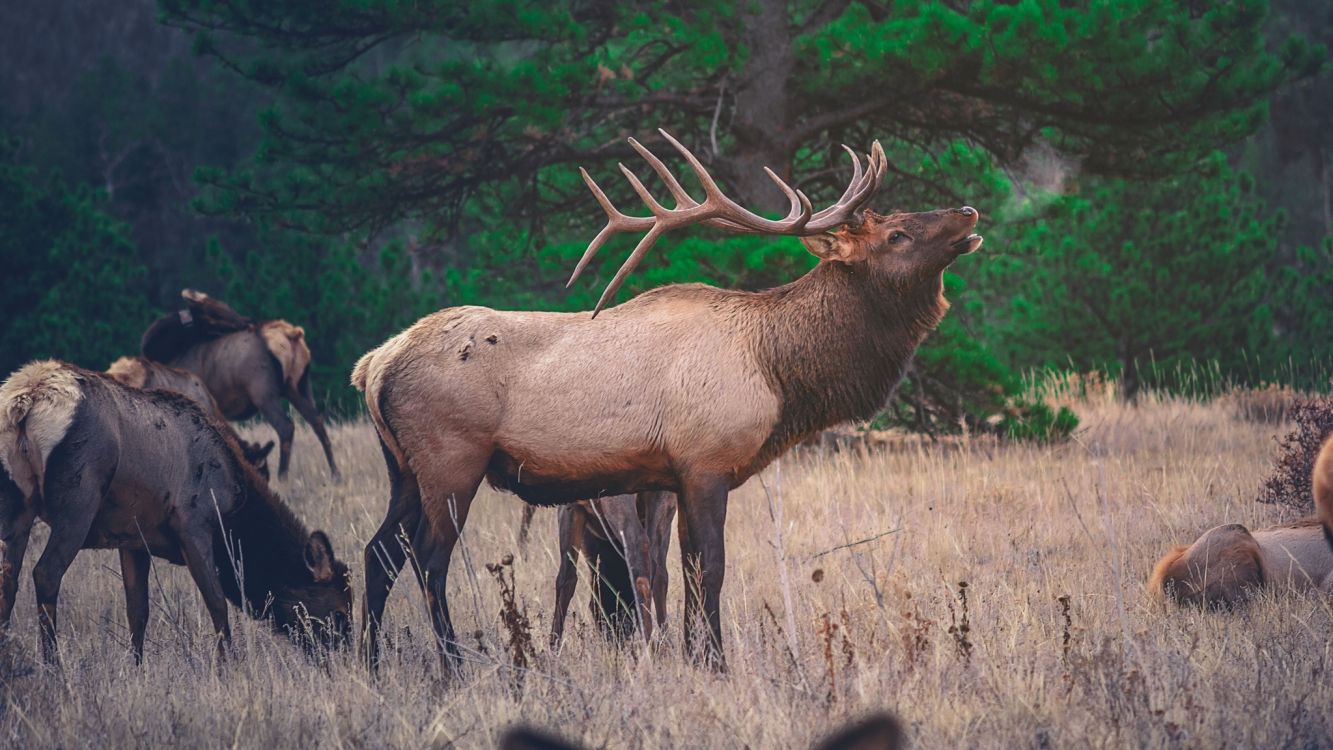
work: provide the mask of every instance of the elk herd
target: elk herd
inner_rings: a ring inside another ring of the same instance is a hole
[[[580,555],[595,569],[593,605],[605,632],[620,638],[664,624],[670,525],[676,520],[685,593],[684,643],[700,660],[724,670],[721,596],[726,568],[724,533],[729,493],[803,439],[841,422],[870,419],[886,402],[920,344],[947,312],[942,274],[957,258],[982,246],[973,207],[882,215],[868,209],[888,166],[877,142],[863,160],[848,148],[854,173],[839,200],[821,209],[772,172],[768,174],[790,203],[785,218],[767,219],[730,200],[688,148],[660,132],[690,168],[705,197],[697,201],[653,152],[629,140],[675,201],[668,209],[622,164],[621,170],[650,215],[623,214],[584,170],[581,175],[608,218],[574,269],[571,285],[610,236],[624,231],[643,235],[590,314],[450,308],[431,314],[362,356],[351,373],[379,439],[391,487],[383,520],[364,548],[360,643],[368,665],[376,665],[385,603],[401,570],[410,563],[425,596],[438,646],[447,663],[460,655],[447,597],[451,558],[483,480],[536,506],[559,506],[559,556],[552,647],[560,643]],[[274,445],[241,440],[227,422],[259,414],[277,433],[279,479],[288,473],[294,430],[284,400],[312,426],[335,481],[340,476],[310,380],[311,355],[301,328],[283,320],[253,321],[206,295],[186,289],[184,309],[153,322],[142,337],[140,355],[118,359],[104,374],[53,361],[28,363],[0,386],[0,627],[10,619],[30,530],[38,518],[51,527],[49,541],[33,568],[43,655],[56,660],[57,604],[62,576],[81,548],[119,551],[134,654],[142,655],[152,558],[187,566],[224,649],[229,633],[227,601],[310,644],[338,645],[352,639],[352,595],[347,570],[326,533],[308,530],[269,487],[267,457]],[[1257,586],[1333,589],[1333,456],[1323,457],[1315,483],[1321,518],[1252,533],[1239,526],[1220,526],[1158,563],[1149,588],[1178,601],[1232,606]],[[756,293],[688,284],[660,287],[610,307],[617,290],[664,233],[696,225],[722,232],[797,237],[819,263],[794,282]]]

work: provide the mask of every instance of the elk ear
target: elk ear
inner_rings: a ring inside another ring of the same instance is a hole
[[[525,726],[515,726],[507,730],[501,738],[499,745],[500,750],[579,750],[579,746],[548,733]]]
[[[257,444],[249,444],[247,447],[247,453],[254,463],[266,458],[271,452],[275,446],[275,442],[271,440],[266,442],[262,447]]]
[[[332,581],[335,575],[334,566],[334,554],[328,537],[321,531],[315,531],[310,535],[304,550],[304,560],[315,581],[321,583]]]
[[[902,731],[896,719],[886,714],[874,714],[852,725],[845,727],[816,745],[814,750],[852,750],[856,749],[899,750],[903,745]]]
[[[850,263],[860,262],[866,260],[868,253],[866,244],[851,233],[843,230],[830,234],[826,233],[801,237],[802,243],[809,252],[823,260]]]

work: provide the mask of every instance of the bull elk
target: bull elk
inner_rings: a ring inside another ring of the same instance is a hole
[[[445,591],[451,556],[482,479],[533,504],[554,505],[607,495],[655,491],[676,492],[679,499],[679,535],[686,578],[702,585],[686,587],[685,644],[722,670],[720,602],[725,566],[723,531],[729,493],[805,436],[840,422],[870,418],[886,402],[918,345],[946,314],[942,273],[956,258],[981,246],[973,207],[883,215],[865,209],[886,170],[885,154],[876,143],[865,169],[853,151],[853,179],[837,202],[815,213],[808,198],[768,172],[792,204],[787,218],[770,221],[729,200],[688,148],[662,133],[691,166],[707,197],[700,203],[691,197],[661,161],[636,141],[629,141],[664,182],[677,206],[663,207],[627,168],[621,169],[652,215],[634,218],[619,211],[584,170],[584,179],[609,218],[574,270],[575,278],[611,234],[627,231],[646,233],[607,287],[593,314],[500,311],[479,307],[452,307],[427,316],[358,360],[353,372],[381,441],[392,485],[386,517],[367,547],[364,643],[374,664],[377,628],[394,578],[409,556],[397,536],[408,538],[443,653],[459,657]],[[698,224],[729,232],[798,236],[820,262],[801,279],[763,292],[732,291],[694,283],[661,287],[604,310],[617,289],[662,233]]]
[[[144,335],[140,347],[145,358],[194,373],[204,382],[226,419],[244,420],[258,413],[276,430],[279,440],[279,479],[287,476],[295,427],[283,404],[284,398],[292,403],[318,436],[334,481],[341,480],[320,410],[315,402],[310,377],[311,352],[305,342],[303,329],[284,320],[257,321],[241,316],[224,303],[189,288],[181,293],[189,308],[164,316],[153,323]]]
[[[665,566],[670,544],[670,526],[676,511],[676,496],[666,492],[645,492],[583,501],[561,506],[558,515],[560,564],[555,584],[555,603],[549,644],[556,649],[562,637],[569,605],[577,586],[576,562],[580,555],[586,560],[594,588],[590,605],[592,615],[608,637],[625,640],[641,622],[645,638],[651,637],[655,610],[657,626],[664,627],[669,577]]]
[[[0,457],[7,480],[0,483],[0,627],[8,626],[31,527],[38,517],[50,527],[50,536],[33,572],[44,658],[56,662],[57,601],[63,576],[80,549],[119,549],[132,643],[136,658],[141,658],[148,615],[148,581],[152,556],[188,567],[219,635],[219,650],[229,638],[228,599],[260,617],[272,611],[274,630],[295,630],[318,641],[342,642],[350,626],[351,595],[346,566],[337,560],[324,532],[309,532],[244,460],[235,441],[192,401],[169,391],[132,389],[106,376],[50,360],[26,365],[0,385]]]

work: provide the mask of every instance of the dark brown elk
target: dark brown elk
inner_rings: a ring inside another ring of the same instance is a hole
[[[254,321],[239,315],[224,303],[188,288],[181,293],[189,305],[187,309],[161,317],[145,332],[140,348],[146,358],[192,372],[203,381],[227,419],[242,420],[258,414],[274,428],[279,438],[279,479],[287,476],[295,428],[282,400],[288,399],[314,431],[321,444],[334,481],[340,480],[329,437],[313,394],[309,369],[311,354],[305,342],[303,329],[284,320]]]
[[[346,568],[336,557],[325,533],[308,531],[244,460],[234,440],[190,400],[169,391],[133,389],[103,375],[49,360],[26,365],[0,385],[0,459],[9,478],[0,494],[0,628],[9,624],[30,530],[38,517],[51,528],[47,544],[33,571],[44,658],[56,662],[57,601],[63,576],[80,549],[119,549],[133,650],[140,659],[148,615],[148,579],[152,557],[187,566],[219,634],[219,650],[230,637],[227,600],[258,616],[271,616],[274,629],[309,636],[308,644],[345,642],[350,626],[351,593]]]
[[[886,714],[874,714],[845,726],[814,745],[811,750],[900,750],[904,745],[903,733],[897,720]],[[516,726],[506,730],[499,743],[500,750],[578,750],[583,746],[540,730],[524,726]],[[736,744],[733,738],[726,738],[722,745]]]
[[[774,221],[754,215],[727,198],[689,151],[672,140],[708,193],[702,204],[691,198],[658,159],[634,143],[665,183],[678,205],[666,209],[626,170],[652,215],[640,218],[622,215],[588,178],[610,221],[589,247],[579,268],[616,230],[647,232],[603,295],[603,305],[661,233],[697,223],[732,232],[798,236],[821,263],[795,282],[761,292],[730,291],[693,283],[658,288],[596,315],[456,307],[431,314],[361,358],[352,372],[382,442],[392,486],[386,517],[367,548],[364,635],[372,664],[380,618],[394,577],[409,555],[395,540],[402,533],[410,542],[440,645],[452,657],[458,654],[445,593],[450,558],[482,479],[533,504],[552,505],[615,494],[668,490],[678,494],[681,549],[687,581],[698,577],[702,585],[686,587],[685,642],[722,669],[720,598],[726,564],[723,533],[729,493],[804,437],[837,423],[873,417],[894,390],[916,348],[946,314],[942,273],[960,255],[977,250],[983,239],[972,232],[979,214],[971,207],[884,216],[865,209],[887,166],[877,145],[864,172],[857,158],[851,184],[835,205],[815,213],[806,197],[775,178],[793,205],[788,218]]]
[[[555,584],[555,603],[550,640],[552,648],[557,647],[562,637],[568,608],[577,586],[577,557],[582,556],[587,562],[594,591],[590,603],[591,615],[607,636],[617,640],[626,640],[642,623],[644,638],[651,637],[655,610],[657,626],[664,627],[669,576],[666,567],[672,521],[676,510],[676,496],[667,492],[647,492],[636,495],[620,495],[561,506],[558,513],[560,565]]]
[[[143,357],[120,357],[106,371],[109,376],[127,386],[149,390],[158,389],[176,392],[189,398],[208,414],[217,420],[220,428],[231,431],[223,414],[202,380],[190,372],[158,363]],[[267,457],[275,445],[272,440],[264,444],[252,443],[231,432],[239,444],[246,459],[267,482],[270,478]]]

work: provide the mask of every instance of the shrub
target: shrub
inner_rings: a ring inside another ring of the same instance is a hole
[[[1258,502],[1286,505],[1307,512],[1312,511],[1311,476],[1314,462],[1324,439],[1333,431],[1333,398],[1328,397],[1296,398],[1288,412],[1296,427],[1279,442],[1278,454],[1272,473],[1262,483],[1258,498]]]

